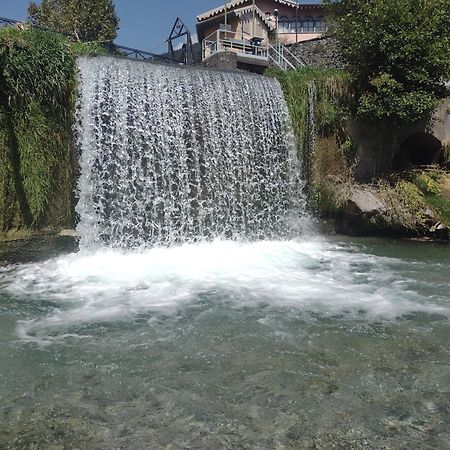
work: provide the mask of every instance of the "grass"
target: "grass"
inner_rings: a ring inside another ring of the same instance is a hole
[[[333,182],[327,178],[346,178],[349,172],[347,168],[347,159],[351,146],[342,135],[342,124],[346,117],[346,111],[345,107],[348,90],[348,76],[345,72],[335,69],[324,69],[303,68],[284,72],[280,70],[272,69],[267,70],[266,74],[277,78],[282,86],[290,113],[297,142],[298,151],[302,161],[303,177],[307,180],[309,205],[315,211],[327,216],[332,215],[340,206],[340,195],[333,194]]]
[[[427,204],[437,211],[443,224],[450,227],[450,204],[449,200],[445,197],[439,194],[435,194],[433,195],[426,195],[425,200]]]
[[[432,208],[437,214],[443,224],[450,227],[450,198],[448,195],[444,195],[444,184],[449,183],[448,178],[444,171],[436,170],[432,170],[430,171],[413,171],[411,177],[412,181],[416,184],[421,191],[428,206]]]
[[[76,81],[76,55],[79,50],[60,35],[33,29],[20,30],[12,28],[0,29],[0,222],[0,230],[7,230],[13,227],[38,228],[44,226],[69,226],[72,221],[71,207],[73,195],[73,188],[71,156],[72,146],[71,128],[73,116]]]

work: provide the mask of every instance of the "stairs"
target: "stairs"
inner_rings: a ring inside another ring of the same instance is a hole
[[[306,65],[305,61],[293,54],[285,45],[279,43],[274,45],[270,44],[268,46],[268,55],[269,61],[272,66],[279,68],[284,71],[289,70],[294,70],[301,67],[305,67]]]

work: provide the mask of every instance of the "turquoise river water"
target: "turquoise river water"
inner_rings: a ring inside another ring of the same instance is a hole
[[[0,449],[73,448],[86,449],[295,448],[444,449],[450,447],[450,251],[445,245],[379,240],[355,240],[329,237],[295,241],[242,243],[221,241],[134,252],[107,251],[66,255],[37,264],[11,265],[0,269]]]

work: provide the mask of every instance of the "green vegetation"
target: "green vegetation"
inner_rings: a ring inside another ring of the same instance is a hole
[[[65,111],[75,83],[75,59],[65,38],[57,34],[31,29],[21,30],[10,28],[6,28],[0,31],[0,81],[1,85],[0,100],[4,106],[12,103],[13,108],[28,107],[34,101],[41,103],[48,113],[55,115]]]
[[[93,42],[93,41],[106,43],[111,42],[116,38],[119,20],[116,14],[114,5],[112,0],[42,0],[39,6],[34,2],[30,3],[28,10],[31,21],[35,24],[43,28],[55,31],[66,35],[72,40],[78,42]]]
[[[342,101],[347,91],[347,84],[348,76],[345,72],[335,69],[326,69],[304,68],[284,72],[282,70],[270,68],[266,71],[265,75],[276,77],[279,81],[283,89],[291,115],[295,132],[298,137],[303,138],[307,132],[308,123],[309,89],[313,88],[313,93],[315,124],[319,132],[327,133],[345,118],[345,111],[342,106]]]
[[[437,170],[431,170],[429,171],[413,171],[410,176],[411,181],[419,188],[424,197],[424,200],[428,206],[435,211],[440,219],[445,225],[450,226],[450,180],[443,171]]]
[[[386,206],[386,210],[379,219],[379,226],[394,230],[402,228],[418,232],[425,226],[425,216],[426,204],[423,196],[419,188],[412,182],[402,179],[390,181],[380,180],[375,190],[376,195],[381,199]]]
[[[450,2],[446,0],[341,0],[337,2],[329,1],[329,5],[334,15],[334,27],[332,33],[337,40],[346,67],[351,76],[352,90],[355,94],[354,112],[358,117],[372,122],[376,120],[393,122],[397,124],[429,118],[442,99],[449,95],[449,91],[445,84],[450,78]]]
[[[62,227],[72,224],[73,189],[72,182],[72,146],[71,131],[76,73],[75,52],[66,39],[59,35],[34,29],[21,30],[10,28],[0,30],[0,232],[15,228],[34,228],[46,226]]]
[[[356,143],[349,137],[345,122],[348,117],[350,82],[349,76],[343,71],[315,69],[301,69],[296,71],[282,72],[271,70],[266,74],[278,77],[284,90],[299,145],[299,150],[303,157],[305,174],[308,181],[308,201],[310,209],[321,217],[343,219],[350,198],[356,191],[369,191],[384,205],[384,209],[369,217],[356,217],[353,224],[348,224],[353,232],[370,233],[397,233],[409,235],[434,235],[432,229],[438,222],[450,226],[450,179],[442,170],[426,171],[410,171],[384,179],[374,180],[369,184],[358,184],[353,178],[353,168],[356,161]],[[311,115],[313,109],[314,125],[311,128]]]
[[[450,226],[450,196],[446,192],[446,186],[450,181],[445,172],[437,169],[428,171],[420,170],[412,170],[390,180],[379,181],[375,193],[380,197],[387,207],[383,217],[386,226],[391,227],[401,226],[419,232],[429,226],[435,225],[439,221],[446,226]]]
[[[285,72],[273,69],[266,71],[267,75],[276,77],[280,82],[285,94],[298,144],[298,150],[302,157],[304,175],[308,181],[308,190],[309,204],[312,210],[326,216],[333,216],[341,206],[342,200],[341,191],[336,191],[335,187],[338,183],[343,187],[351,178],[350,167],[353,162],[355,154],[353,142],[345,135],[343,124],[347,117],[348,91],[348,74],[340,70],[303,68],[298,70]]]

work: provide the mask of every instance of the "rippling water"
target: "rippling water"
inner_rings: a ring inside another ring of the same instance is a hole
[[[0,448],[45,448],[55,445],[77,448],[332,448],[447,448],[450,436],[450,295],[449,291],[450,258],[447,246],[367,240],[318,239],[294,241],[266,241],[247,243],[221,241],[131,252],[109,251],[73,254],[39,263],[0,268]]]

